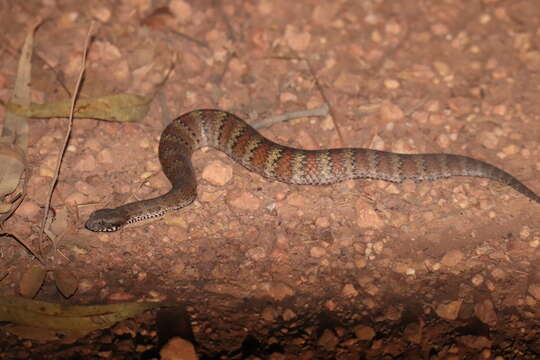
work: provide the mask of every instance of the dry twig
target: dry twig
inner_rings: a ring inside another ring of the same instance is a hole
[[[329,108],[326,103],[317,108],[307,110],[292,112],[288,113],[267,118],[253,125],[253,127],[257,129],[268,127],[276,123],[286,121],[293,119],[305,117],[323,117],[327,116],[329,112]]]
[[[81,67],[72,98],[72,102],[69,119],[68,120],[68,129],[65,136],[63,146],[58,155],[54,176],[49,189],[46,202],[44,215],[39,236],[39,243],[40,253],[43,257],[42,248],[42,243],[43,235],[47,219],[53,192],[56,184],[57,183],[62,160],[68,144],[72,129],[73,121],[73,115],[77,98],[79,93],[86,66],[87,53],[93,29],[94,23],[92,22],[89,27],[83,51],[83,55],[81,61]]]

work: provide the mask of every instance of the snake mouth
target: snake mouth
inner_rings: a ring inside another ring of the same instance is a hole
[[[88,224],[88,221],[85,225],[85,228],[91,231],[96,232],[114,232],[120,230],[121,226],[100,227],[98,227],[93,224]]]
[[[102,222],[98,222],[90,221],[90,218],[85,224],[85,228],[91,231],[96,232],[114,232],[120,230],[122,226],[120,225],[115,225],[105,224]]]
[[[96,232],[113,232],[117,231],[121,229],[125,223],[125,218],[118,209],[103,209],[95,211],[91,214],[85,224],[85,228],[91,231]]]

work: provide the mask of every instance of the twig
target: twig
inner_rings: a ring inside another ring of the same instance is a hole
[[[12,233],[2,232],[4,233],[0,233],[0,238],[3,237],[11,237],[26,249],[28,253],[35,257],[43,266],[46,266],[45,261],[29,247],[26,243],[21,240],[21,238],[16,235]]]
[[[222,71],[217,77],[215,81],[216,83],[216,85],[220,85],[222,82],[229,68],[230,63],[233,58],[237,56],[236,55],[234,52],[228,54],[225,60]]]
[[[257,129],[268,127],[276,123],[286,121],[293,119],[305,117],[326,117],[329,113],[329,108],[326,103],[317,108],[307,110],[292,112],[267,118],[261,121],[256,123],[253,127]]]
[[[333,123],[342,146],[345,146],[345,142],[341,132],[339,124],[337,122],[337,118],[332,106],[327,97],[324,90],[319,81],[314,69],[313,68],[311,63],[308,59],[304,58],[299,58],[306,62],[308,66],[310,72],[315,82],[315,84],[325,103],[329,105],[329,112],[331,116]]]
[[[181,32],[175,31],[176,30],[171,30],[170,32],[175,35],[185,40],[192,42],[197,45],[205,48],[209,48],[209,46],[207,42],[197,39]]]
[[[54,67],[50,64],[48,62],[37,50],[34,53],[35,58],[42,62],[49,70],[51,70],[54,75],[55,79],[58,83],[70,97],[72,94],[60,78],[60,76]],[[12,56],[17,58],[20,57],[20,50],[13,49],[9,43],[8,39],[4,35],[0,35],[3,39],[2,44],[6,44],[3,49]]]
[[[220,0],[213,0],[213,5],[217,10],[221,16],[225,24],[227,30],[227,34],[230,40],[234,42],[236,41],[236,37],[234,33],[234,30],[228,18],[227,14],[223,11]]]
[[[68,122],[68,129],[65,136],[63,146],[58,155],[54,176],[49,189],[46,202],[44,215],[39,236],[39,246],[41,255],[43,256],[42,251],[42,243],[43,235],[47,219],[53,192],[58,179],[62,160],[68,144],[72,129],[73,119],[73,115],[76,102],[85,70],[86,64],[87,53],[92,33],[94,22],[91,22],[88,31],[84,46],[83,55],[82,55],[80,72],[75,87],[72,98],[72,102]]]

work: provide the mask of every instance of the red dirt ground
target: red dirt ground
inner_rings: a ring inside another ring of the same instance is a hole
[[[108,234],[92,234],[83,228],[84,220],[94,210],[160,194],[169,188],[156,156],[159,135],[169,118],[197,108],[218,108],[231,111],[253,123],[270,116],[329,104],[331,111],[328,117],[292,120],[262,130],[264,135],[280,143],[305,148],[356,146],[411,153],[440,152],[464,154],[496,164],[540,193],[540,4],[534,1],[474,0],[419,1],[362,0],[312,1],[163,1],[137,0],[83,2],[70,0],[4,1],[0,7],[1,39],[0,97],[7,102],[14,82],[20,50],[30,24],[38,17],[48,18],[36,33],[32,89],[35,103],[70,98],[62,86],[73,89],[90,20],[96,21],[81,98],[116,93],[158,94],[144,123],[126,124],[86,119],[76,120],[52,204],[56,211],[68,205],[80,215],[71,223],[76,234],[58,244],[56,253],[48,242],[43,246],[51,265],[70,269],[80,281],[76,295],[65,301],[49,278],[36,299],[72,304],[89,304],[142,300],[167,300],[184,304],[190,314],[200,356],[204,358],[297,359],[533,359],[540,357],[540,206],[512,190],[485,180],[458,178],[424,184],[359,181],[321,187],[301,187],[266,181],[214,150],[196,152],[193,160],[200,180],[198,200],[194,204],[159,221]],[[98,358],[138,358],[156,343],[152,312],[65,345],[61,340],[22,340],[3,325],[0,358],[73,358],[94,355]],[[3,228],[38,249],[37,234],[55,161],[67,128],[66,119],[36,119],[30,121],[29,184],[26,200]],[[1,293],[15,296],[23,271],[36,262],[14,241],[5,237],[0,244]]]

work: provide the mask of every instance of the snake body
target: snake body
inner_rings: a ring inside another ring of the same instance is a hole
[[[219,110],[196,110],[182,115],[169,124],[162,133],[159,146],[159,159],[165,174],[172,184],[171,190],[165,194],[151,199],[129,203],[113,209],[101,209],[92,213],[85,225],[87,229],[94,231],[115,231],[128,224],[162,216],[167,212],[185,207],[194,201],[197,195],[197,183],[191,160],[192,153],[201,147],[208,146],[222,151],[249,170],[257,173],[269,179],[294,184],[317,185],[332,184],[351,179],[378,179],[398,183],[408,179],[416,181],[429,181],[456,176],[464,176],[488,178],[509,186],[536,202],[540,204],[540,197],[534,192],[510,174],[488,163],[465,156],[439,153],[433,154],[403,154],[360,148],[346,148],[315,150],[296,149],[278,144],[264,137],[240,118],[230,113]]]

